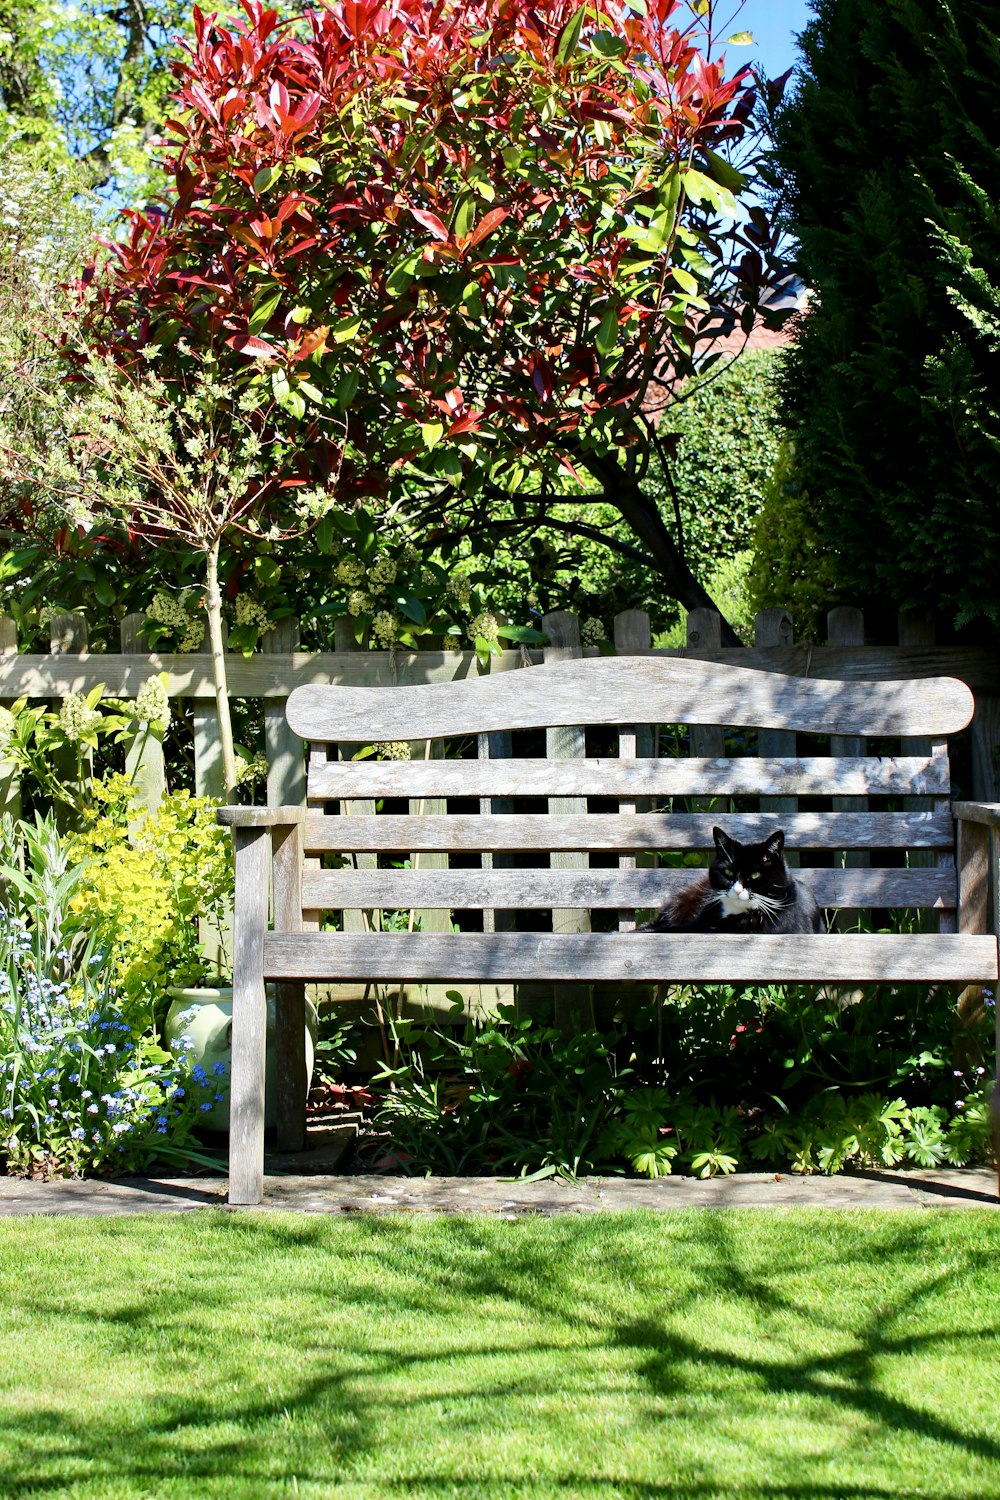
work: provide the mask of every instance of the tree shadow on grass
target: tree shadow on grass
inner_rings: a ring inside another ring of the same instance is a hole
[[[67,1264],[64,1279],[19,1287],[17,1312],[32,1323],[97,1337],[109,1367],[139,1357],[155,1370],[129,1401],[110,1393],[98,1417],[34,1391],[33,1410],[0,1409],[0,1495],[26,1497],[119,1484],[122,1493],[197,1494],[231,1475],[231,1494],[285,1494],[294,1479],[330,1490],[378,1473],[382,1445],[408,1414],[461,1440],[484,1419],[482,1401],[534,1431],[538,1403],[554,1403],[580,1422],[595,1368],[609,1393],[620,1379],[622,1401],[641,1405],[634,1430],[661,1444],[672,1415],[697,1419],[697,1397],[736,1380],[734,1399],[753,1404],[758,1418],[792,1395],[809,1397],[831,1424],[855,1417],[871,1443],[890,1433],[950,1446],[1000,1474],[1000,1441],[962,1425],[961,1414],[939,1414],[883,1388],[879,1365],[940,1350],[969,1361],[1000,1333],[961,1327],[959,1306],[943,1326],[907,1331],[914,1316],[931,1310],[940,1325],[942,1298],[956,1272],[987,1262],[988,1246],[949,1248],[949,1271],[937,1269],[942,1232],[932,1219],[880,1218],[865,1232],[823,1214],[808,1222],[815,1232],[783,1237],[777,1262],[764,1217],[693,1214],[507,1223],[484,1219],[317,1219],[208,1216],[171,1245],[162,1221],[93,1222],[80,1239],[114,1268],[145,1267],[142,1289],[125,1281],[110,1299],[97,1271]],[[570,1459],[545,1482],[512,1470],[502,1479],[427,1471],[425,1451],[403,1481],[396,1469],[368,1483],[371,1495],[619,1495],[715,1497],[720,1484],[698,1477],[651,1486],[630,1474],[627,1450],[614,1476],[588,1474]],[[759,1488],[740,1486],[752,1500],[931,1499],[933,1490],[790,1477],[780,1457],[761,1452]],[[870,1307],[851,1298],[880,1263],[895,1267],[895,1279]],[[260,1346],[260,1370],[240,1384],[227,1342]],[[760,1335],[735,1353],[719,1309],[737,1311]],[[848,1346],[829,1353],[833,1335]]]

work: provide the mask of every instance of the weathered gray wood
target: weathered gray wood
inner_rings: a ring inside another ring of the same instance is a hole
[[[299,1151],[305,1148],[308,1081],[305,1048],[305,990],[301,981],[280,981],[276,986],[275,1046],[277,1099],[276,1104],[277,1144],[279,1150]],[[301,824],[275,828],[272,845],[272,898],[275,931],[296,932],[302,930],[302,847]]]
[[[569,611],[556,611],[543,616],[542,628],[548,639],[544,654],[546,670],[556,663],[569,663],[582,655],[579,618]],[[555,726],[546,728],[546,757],[551,760],[584,760],[586,753],[585,730],[581,724],[556,721]],[[585,1013],[588,996],[576,986],[556,984],[554,995],[555,1024],[565,1032],[577,1029]],[[584,933],[590,930],[590,915],[587,909],[552,907],[551,912],[552,932],[558,934]],[[586,852],[559,851],[550,853],[550,867],[553,872],[584,870],[589,866],[589,856]],[[549,817],[587,814],[586,798],[555,797],[548,800]],[[585,700],[577,701],[578,715]]]
[[[477,736],[478,771],[481,767],[487,772],[486,786],[490,785],[496,761],[509,761],[512,754],[512,739],[509,732],[496,732]],[[483,930],[488,933],[510,929],[511,923],[509,912],[505,910],[496,911],[490,905],[483,905]],[[480,815],[506,815],[513,811],[510,797],[486,795],[480,797]],[[475,795],[474,789],[469,788],[468,780],[462,778],[461,773],[465,772],[467,777],[471,762],[437,762],[442,766],[449,766],[460,774],[454,781],[454,794],[459,795]],[[486,872],[504,868],[509,862],[509,856],[486,851],[481,854],[481,869]],[[512,769],[510,788],[512,797],[516,784],[514,778],[516,772]],[[545,766],[549,762],[534,762]]]
[[[958,820],[983,824],[989,827],[1000,828],[1000,803],[990,802],[977,802],[966,800],[952,802],[951,807],[952,815]]]
[[[145,724],[134,720],[132,736],[125,746],[125,769],[137,791],[137,804],[146,813],[155,813],[159,807],[166,789],[166,775],[162,735]],[[124,616],[120,626],[121,647],[123,654],[146,654],[146,646],[139,633],[145,617],[141,612]]]
[[[678,722],[690,724],[690,754],[695,757],[716,758],[725,756],[724,724],[731,721],[724,713],[708,715],[704,712],[713,708],[713,695],[709,694],[687,714],[680,716],[655,715],[659,722]],[[692,649],[721,649],[721,618],[716,610],[694,609],[688,613],[686,623],[687,646]],[[691,722],[693,713],[696,717],[695,722]]]
[[[848,606],[843,606],[830,611],[827,618],[828,638],[831,646],[864,648],[864,618],[861,610]],[[864,755],[865,745],[862,735],[850,733],[831,734],[830,747],[831,755],[856,758]],[[843,812],[864,812],[867,807],[867,799],[862,796],[836,796],[832,801],[833,810]],[[842,857],[846,867],[861,867],[868,861],[864,851],[854,850],[845,853]],[[838,914],[838,924],[851,925],[855,919],[851,913],[845,911]]]
[[[938,914],[937,923],[938,931],[942,933],[954,933],[957,929],[956,913],[951,911],[943,911]],[[955,868],[955,843],[948,848],[940,851],[935,856],[936,868],[951,870]],[[951,805],[948,797],[934,797],[930,805],[936,815],[951,815]],[[948,746],[946,740],[933,740],[931,748],[934,757],[947,761],[948,755]]]
[[[192,714],[195,784],[196,795],[218,799],[226,797],[226,785],[222,757],[220,722],[214,689],[208,701],[199,700]],[[227,676],[231,698],[239,694],[231,679],[230,667],[243,658],[238,654],[227,655]],[[206,623],[205,635],[207,640],[208,628]],[[211,658],[209,657],[209,669],[211,673]]]
[[[900,612],[898,619],[898,639],[901,647],[932,647],[935,642],[935,627],[932,619],[907,612]],[[905,756],[930,756],[931,742],[927,736],[903,737],[900,748]],[[919,788],[913,788],[903,802],[904,809],[918,811],[926,804],[921,801],[921,794]],[[934,865],[936,856],[926,851],[913,851],[909,862],[914,865]]]
[[[237,828],[272,828],[286,824],[291,825],[304,822],[306,815],[306,809],[300,806],[286,806],[260,807],[240,805],[221,806],[216,811],[217,821],[222,825]]]
[[[422,930],[428,932],[446,932],[451,929],[447,912],[429,905],[424,907],[412,909],[412,921]],[[447,798],[419,796],[415,798],[411,796],[409,800],[409,812],[411,816],[447,816],[448,808]],[[449,857],[445,852],[412,852],[412,867],[430,871],[446,871],[449,866]],[[443,758],[445,746],[439,741],[416,741],[411,747],[411,755],[423,764],[429,764],[434,758]]]
[[[638,726],[637,761],[594,756],[581,760],[508,759],[485,757],[478,760],[319,762],[309,773],[309,799],[315,801],[347,797],[478,797],[495,801],[520,796],[616,796],[632,802],[651,797],[702,796],[760,796],[793,803],[797,796],[858,795],[896,795],[943,796],[950,790],[947,762],[927,757],[872,757],[857,759],[815,757],[769,760],[746,756],[729,759],[674,758],[652,759],[648,726]],[[510,735],[496,734],[484,738],[510,744]]]
[[[234,835],[236,867],[236,890],[234,924],[232,1045],[229,1164],[229,1203],[249,1205],[261,1202],[263,1183],[264,1089],[266,1005],[263,977],[264,943],[268,917],[269,834],[264,829],[236,829]],[[291,943],[302,939],[285,936],[283,940]],[[297,978],[295,974],[277,977]]]
[[[409,818],[384,815],[369,818],[329,817],[307,812],[304,843],[308,852],[334,851],[483,850],[634,850],[643,849],[704,850],[713,847],[712,827],[719,821],[715,814],[639,814],[626,820],[612,813],[562,817],[517,814],[505,817],[450,815],[445,818]],[[800,849],[905,848],[952,848],[953,823],[945,813],[891,813],[845,814],[801,812],[783,821],[789,843]],[[750,842],[767,836],[777,825],[772,814],[729,814],[725,825],[735,838]]]
[[[787,610],[773,608],[757,612],[754,623],[755,645],[764,648],[791,648],[794,642],[794,630],[792,617]],[[758,736],[758,754],[763,761],[773,758],[794,758],[796,749],[796,735],[786,730],[760,729]],[[776,814],[781,819],[796,811],[798,804],[795,794],[761,794],[760,811]],[[794,867],[799,863],[798,850],[789,850],[786,857],[790,865]],[[828,782],[823,795],[832,788]]]
[[[802,644],[790,649],[724,648],[696,653],[698,661],[817,679],[890,682],[955,677],[984,697],[1000,688],[1000,657],[988,647],[937,646],[925,650],[867,646],[861,651]],[[478,665],[474,652],[425,650],[418,653],[359,652],[351,656],[330,652],[275,656],[234,654],[228,665],[231,696],[285,698],[292,690],[310,685],[367,687],[421,685],[460,680],[477,675]],[[210,657],[205,652],[187,654],[153,653],[141,662],[120,654],[107,653],[56,660],[46,654],[23,653],[14,661],[0,662],[0,698],[57,698],[104,683],[109,696],[133,696],[151,672],[166,671],[170,698],[215,699]],[[523,669],[524,655],[519,651],[506,651],[491,660],[491,676]],[[687,648],[655,649],[650,658],[660,662],[688,655]],[[528,651],[529,660],[541,661],[541,652]]]
[[[86,651],[88,635],[86,616],[76,613],[62,613],[53,616],[50,623],[50,653],[54,657]],[[68,745],[53,752],[53,763],[63,784],[73,784],[80,780],[80,792],[84,792],[89,785],[92,774],[93,754],[87,749],[78,762],[74,746]],[[62,830],[79,825],[79,817],[63,802],[53,808],[57,824]]]
[[[0,814],[7,813],[15,819],[20,817],[21,809],[20,781],[17,769],[12,761],[5,759],[0,753]],[[16,622],[8,617],[0,617],[0,665],[5,657],[17,657],[17,637]],[[0,697],[0,705],[9,709],[14,699],[4,700]]]
[[[691,660],[623,657],[559,662],[544,669],[419,687],[380,688],[314,687],[293,692],[288,699],[288,718],[295,732],[310,740],[367,742],[376,722],[384,738],[442,737],[525,727],[574,726],[585,703],[587,723],[692,723],[710,718],[726,724],[840,734],[860,729],[869,734],[949,734],[963,728],[973,714],[973,698],[965,684],[954,679],[926,679],[916,694],[912,682],[854,683],[802,679]]]
[[[631,610],[621,612],[616,616],[614,624],[614,640],[616,656],[646,655],[652,646],[649,616],[645,611]],[[654,753],[653,726],[642,724],[623,726],[619,732],[619,761],[626,762],[635,761],[637,757],[650,758]],[[634,931],[636,924],[634,908],[624,907],[619,911],[618,928],[620,932]],[[632,817],[640,810],[637,796],[633,793],[619,802],[619,815]],[[619,857],[619,868],[624,871],[636,869],[639,856],[628,854]],[[644,799],[641,810],[646,811],[647,805]]]
[[[959,931],[963,933],[984,933],[989,931],[990,913],[989,889],[990,883],[990,866],[989,855],[990,829],[981,823],[961,822],[958,826],[957,860],[959,897],[958,916]]]
[[[354,638],[353,621],[343,617],[336,620],[334,630],[336,651],[346,658],[365,654]],[[342,911],[342,924],[344,932],[363,933],[369,929],[371,918],[363,908],[349,908]],[[376,810],[375,799],[353,798],[341,803],[340,813],[358,819],[373,818]],[[375,720],[370,720],[365,742],[410,739],[409,734],[382,733]],[[369,870],[377,867],[377,857],[372,853],[360,852],[353,856],[352,865],[359,870]],[[350,763],[354,750],[354,744],[338,744],[334,747],[337,758],[342,762]]]
[[[997,944],[994,936],[847,934],[758,936],[711,934],[549,934],[527,933],[442,935],[387,933],[368,938],[333,934],[268,935],[265,939],[265,971],[269,977],[346,978],[363,975],[377,982],[403,972],[422,979],[541,979],[589,982],[603,980],[830,983],[876,981],[908,982],[994,981],[997,977]]]
[[[400,870],[307,872],[303,880],[303,902],[311,909],[338,909],[347,904],[385,910],[404,909],[412,905],[464,910],[496,907],[513,910],[558,906],[600,909],[655,908],[692,879],[692,870],[665,868],[554,871],[546,869],[496,870],[452,870],[446,873]],[[956,906],[956,882],[954,871],[875,867],[857,870],[805,869],[796,876],[823,907],[866,906],[921,908]]]
[[[266,799],[269,806],[300,803],[304,801],[306,784],[305,762],[302,740],[289,728],[282,701],[266,700],[264,706],[264,724],[265,750],[268,767]],[[290,618],[278,622],[263,636],[262,649],[266,655],[287,655],[295,652],[299,644],[299,622]]]

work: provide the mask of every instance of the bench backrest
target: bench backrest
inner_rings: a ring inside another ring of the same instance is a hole
[[[289,695],[289,726],[310,743],[303,909],[444,909],[493,910],[612,911],[627,929],[637,908],[654,908],[693,875],[680,859],[710,851],[715,824],[746,841],[782,827],[821,906],[848,908],[937,908],[947,930],[956,905],[947,738],[970,722],[974,704],[966,684],[951,678],[888,682],[810,680],[684,658],[616,658],[578,660],[429,686],[391,688],[303,687]],[[727,754],[721,758],[653,753],[678,726],[728,725]],[[350,759],[358,744],[415,741],[413,760]],[[761,754],[755,729],[799,736],[786,755]],[[831,736],[867,738],[869,754],[831,755]],[[640,867],[649,850],[675,862],[661,869]],[[321,868],[328,854],[347,856],[342,868]]]

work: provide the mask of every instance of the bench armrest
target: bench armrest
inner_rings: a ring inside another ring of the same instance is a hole
[[[986,803],[970,801],[957,801],[952,803],[952,813],[957,822],[969,822],[1000,829],[1000,803]]]
[[[217,822],[227,827],[251,829],[291,826],[304,822],[305,816],[305,808],[301,806],[258,807],[241,805],[221,806],[217,811]]]

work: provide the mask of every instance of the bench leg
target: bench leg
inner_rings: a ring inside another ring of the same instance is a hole
[[[228,1202],[234,1205],[259,1205],[263,1195],[264,1100],[266,1006],[263,967],[263,939],[267,927],[270,848],[269,829],[235,829],[236,883],[233,936],[233,1012]]]
[[[307,1074],[306,1065],[305,1030],[306,1021],[305,988],[303,982],[285,982],[276,984],[276,1035],[275,1040],[277,1100],[277,1146],[279,1151],[297,1152],[305,1150],[306,1134]]]

